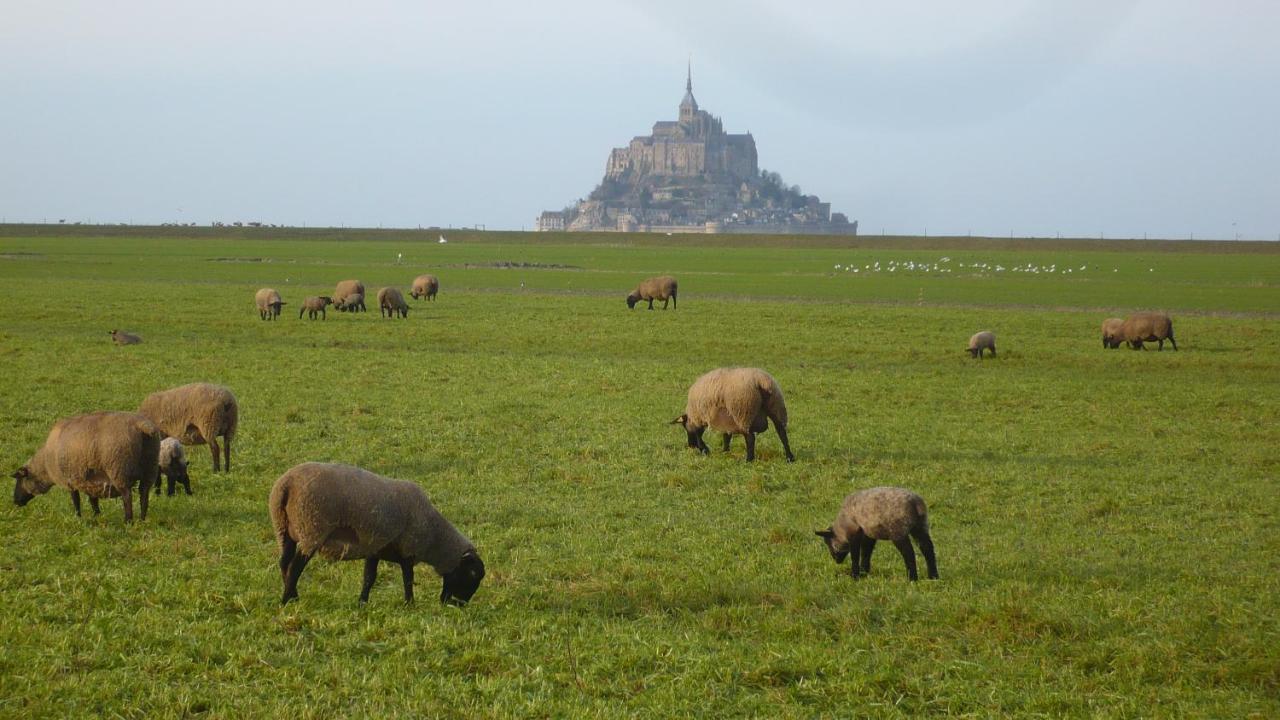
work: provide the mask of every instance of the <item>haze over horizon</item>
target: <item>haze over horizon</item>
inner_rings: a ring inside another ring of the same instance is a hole
[[[762,165],[859,221],[863,234],[983,235],[1280,239],[1280,142],[1274,125],[1280,110],[1280,4],[1251,0],[1210,4],[1188,0],[926,2],[903,8],[868,2],[791,4],[755,0],[695,3],[556,0],[532,5],[482,1],[461,6],[379,0],[355,7],[331,0],[298,3],[229,1],[206,7],[137,0],[113,3],[9,1],[0,28],[0,136],[6,139],[0,174],[0,217],[3,221],[226,222],[399,227],[484,225],[489,229],[530,229],[538,212],[570,205],[600,182],[609,152],[676,114],[691,55],[696,99],[732,132],[752,132]]]

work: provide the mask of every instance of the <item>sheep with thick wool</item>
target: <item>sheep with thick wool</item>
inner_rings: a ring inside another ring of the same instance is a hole
[[[142,338],[135,334],[130,333],[118,330],[113,330],[108,333],[112,338],[113,342],[118,345],[130,345],[142,343]]]
[[[1168,340],[1176,352],[1177,346],[1173,332],[1172,322],[1168,314],[1157,312],[1140,312],[1129,315],[1124,321],[1121,329],[1120,338],[1129,344],[1133,350],[1145,350],[1144,342],[1158,342],[1158,350],[1162,351],[1164,342]]]
[[[364,283],[359,280],[345,280],[338,282],[331,297],[336,307],[345,311],[350,305],[363,309],[364,305],[363,300],[366,292]],[[356,294],[360,298],[350,298]]]
[[[264,288],[257,291],[255,295],[255,302],[260,315],[260,319],[265,320],[274,320],[278,318],[280,314],[281,308],[286,303],[282,300],[280,295],[275,289],[269,288]]]
[[[744,435],[747,448],[746,461],[754,461],[756,434],[766,431],[771,420],[780,439],[788,462],[793,462],[795,458],[790,448],[787,432],[788,416],[781,388],[770,374],[759,368],[718,368],[700,376],[688,390],[686,412],[671,422],[682,425],[686,431],[688,446],[706,454],[710,452],[702,437],[707,427],[723,433],[723,449],[728,452],[732,434]]]
[[[925,558],[929,579],[937,579],[938,575],[934,548],[929,532],[927,510],[924,500],[914,492],[898,487],[876,487],[847,495],[834,523],[825,530],[814,531],[824,541],[834,562],[841,563],[852,551],[853,555],[851,575],[855,579],[870,572],[870,560],[877,540],[890,540],[903,556],[910,581],[916,581],[918,576],[914,549],[910,538],[914,538]]]
[[[318,313],[322,320],[327,318],[326,307],[334,301],[328,296],[312,296],[306,298],[303,302],[299,314],[299,319],[302,319],[304,313],[308,314],[309,319],[314,320]]]
[[[268,505],[280,552],[279,565],[284,586],[282,604],[298,597],[297,580],[311,558],[317,553],[330,560],[365,560],[360,602],[367,602],[380,560],[400,565],[406,602],[412,602],[414,565],[427,562],[444,580],[439,601],[463,606],[472,598],[485,574],[484,564],[474,545],[435,508],[424,491],[416,483],[386,478],[351,465],[305,462],[286,471],[272,486]]]
[[[161,490],[161,474],[167,479],[167,495],[171,496],[175,494],[176,484],[181,483],[187,495],[192,495],[188,470],[189,463],[182,445],[178,439],[173,437],[165,437],[162,441],[160,447],[158,461],[159,466],[155,484],[155,491],[158,496]]]
[[[238,402],[230,389],[220,385],[198,382],[150,394],[141,404],[139,412],[149,418],[168,436],[176,438],[185,445],[209,444],[214,472],[220,470],[218,437],[223,437],[222,450],[225,460],[225,468],[229,473],[232,440],[235,436],[238,423]]]
[[[984,350],[989,350],[992,357],[996,356],[996,338],[994,333],[990,331],[981,331],[971,336],[968,343],[967,350],[972,357],[981,359]]]
[[[55,484],[70,490],[74,512],[81,515],[80,492],[86,493],[95,515],[100,513],[99,498],[121,497],[124,505],[124,520],[129,523],[133,518],[133,487],[138,485],[141,519],[146,520],[150,487],[157,476],[159,450],[163,435],[153,422],[140,414],[124,412],[99,412],[66,418],[55,423],[42,447],[11,476],[15,479],[14,504],[24,506],[37,495],[44,494]]]
[[[439,290],[439,280],[435,275],[429,274],[424,274],[415,278],[412,284],[411,295],[415,300],[425,299],[434,301]]]
[[[1109,318],[1104,320],[1101,327],[1103,348],[1115,349],[1120,347],[1123,342],[1122,335],[1124,320],[1120,318]]]
[[[678,288],[677,281],[672,276],[659,276],[643,280],[626,298],[628,307],[632,310],[638,302],[648,301],[648,309],[652,311],[654,299],[663,301],[663,309],[665,310],[669,301],[674,310],[677,306],[677,292]]]
[[[400,290],[394,287],[385,287],[379,290],[377,297],[381,316],[388,318],[398,316],[406,319],[410,308]]]

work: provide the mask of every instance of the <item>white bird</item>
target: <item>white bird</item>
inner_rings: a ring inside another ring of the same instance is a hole
[[[397,263],[400,263],[402,259],[402,253],[398,253],[397,256]]]

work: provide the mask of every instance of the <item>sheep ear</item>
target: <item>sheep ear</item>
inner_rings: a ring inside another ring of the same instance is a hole
[[[16,480],[21,480],[29,477],[29,470],[26,466],[22,466],[15,471],[11,476]]]
[[[827,529],[825,530],[820,530],[814,531],[815,535],[826,539],[830,539],[834,537],[834,533],[832,529]]]

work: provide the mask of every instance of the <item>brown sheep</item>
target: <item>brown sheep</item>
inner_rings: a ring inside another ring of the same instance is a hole
[[[352,313],[365,311],[364,295],[360,293],[355,293],[345,296],[341,302],[335,302],[335,308],[342,312],[348,312]]]
[[[14,503],[23,507],[36,495],[45,494],[55,483],[70,490],[74,513],[81,515],[80,492],[86,493],[95,515],[100,513],[98,498],[121,497],[124,505],[124,520],[129,523],[133,517],[133,485],[138,485],[141,519],[146,520],[150,487],[157,476],[162,433],[149,419],[139,414],[123,412],[100,412],[63,419],[54,425],[42,447],[11,476],[15,479]]]
[[[1132,349],[1137,350],[1145,349],[1143,342],[1158,341],[1158,350],[1163,350],[1163,344],[1166,339],[1171,343],[1176,352],[1177,346],[1173,332],[1172,322],[1167,314],[1156,312],[1139,312],[1131,315],[1125,319],[1121,331],[1121,339],[1129,344]]]
[[[381,316],[388,318],[398,315],[402,318],[406,318],[410,309],[401,291],[394,287],[386,287],[379,290],[377,296]]]
[[[302,304],[299,315],[300,320],[304,313],[308,313],[309,319],[314,320],[318,312],[322,319],[327,319],[326,307],[333,302],[329,296],[313,296],[305,299]]]
[[[238,423],[238,403],[233,393],[226,387],[208,383],[192,383],[149,395],[140,406],[139,412],[149,418],[167,435],[177,438],[185,445],[209,444],[215,472],[219,471],[219,446],[217,438],[222,437],[226,471],[230,471],[231,446]]]
[[[852,578],[858,579],[861,574],[869,574],[871,555],[877,540],[891,540],[902,555],[911,581],[917,581],[917,570],[914,550],[909,537],[916,540],[926,561],[929,579],[938,579],[938,574],[933,544],[930,536],[926,505],[920,496],[906,489],[891,487],[876,487],[848,495],[845,499],[834,523],[825,530],[815,531],[816,535],[823,538],[835,563],[841,563],[850,552],[854,554],[851,571]]]
[[[1119,348],[1123,342],[1122,337],[1122,328],[1125,320],[1118,318],[1108,318],[1102,322],[1102,339],[1103,347],[1111,349]]]
[[[664,301],[663,309],[667,309],[667,303],[671,303],[673,309],[677,308],[677,281],[671,276],[660,276],[643,280],[627,297],[627,305],[631,310],[640,301],[648,301],[648,309],[652,311],[654,299]]]
[[[331,297],[335,305],[340,309],[349,304],[346,299],[351,295],[361,295],[361,300],[360,305],[363,305],[363,298],[366,293],[364,284],[358,280],[343,280],[336,285],[335,290]]]
[[[984,350],[989,349],[992,357],[996,356],[995,334],[990,331],[982,331],[973,335],[969,340],[967,350],[974,358],[981,358]]]
[[[118,345],[130,345],[142,343],[142,339],[138,335],[118,330],[113,330],[108,333],[112,338],[114,343]]]
[[[754,461],[756,434],[766,431],[771,419],[783,445],[787,462],[793,462],[795,458],[790,448],[787,432],[788,416],[781,388],[770,374],[759,368],[720,368],[711,371],[698,378],[688,391],[686,412],[671,422],[683,426],[686,431],[688,447],[696,449],[706,455],[710,452],[702,437],[708,427],[723,433],[723,450],[728,452],[732,434],[742,434],[745,438],[747,449],[746,461]]]
[[[439,288],[439,282],[437,276],[430,274],[423,274],[414,279],[411,291],[411,295],[415,300],[424,299],[435,301]]]
[[[260,315],[260,319],[265,320],[274,320],[278,318],[281,306],[288,304],[281,300],[281,296],[276,290],[269,288],[264,288],[257,291],[255,295],[255,301]]]
[[[298,597],[297,585],[300,574],[316,552],[331,560],[365,560],[360,602],[367,602],[379,561],[395,563],[401,567],[405,601],[412,602],[414,564],[426,562],[444,579],[440,602],[464,606],[473,596],[485,574],[484,564],[473,544],[435,508],[423,490],[412,482],[390,479],[350,465],[306,462],[289,469],[272,485],[268,505],[280,552],[279,566],[284,584],[282,604]]]

